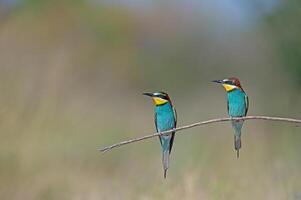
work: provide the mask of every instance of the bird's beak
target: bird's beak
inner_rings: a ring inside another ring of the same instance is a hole
[[[142,94],[148,96],[153,97],[153,93],[144,93]]]
[[[211,82],[222,84],[223,82],[223,80],[214,80]]]

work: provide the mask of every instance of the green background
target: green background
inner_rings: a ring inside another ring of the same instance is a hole
[[[301,2],[296,0],[286,0],[267,10],[259,0],[245,5],[245,9],[238,13],[227,9],[221,0],[208,5],[205,0],[195,6],[182,5],[180,1],[129,1],[107,1],[59,0],[48,1],[28,0],[24,1],[8,1],[0,3],[0,199],[46,199],[86,199],[210,199],[243,200],[254,199],[301,199],[301,127],[293,124],[264,121],[246,121],[243,129],[241,157],[237,159],[233,147],[233,131],[230,123],[219,123],[187,130],[176,137],[167,179],[163,180],[160,144],[156,138],[123,147],[101,155],[96,149],[116,142],[154,132],[152,101],[140,94],[147,92],[162,90],[169,93],[177,109],[179,126],[209,119],[227,116],[225,91],[209,81],[234,76],[239,77],[250,101],[249,115],[262,115],[301,118]],[[249,14],[243,17],[246,10]]]

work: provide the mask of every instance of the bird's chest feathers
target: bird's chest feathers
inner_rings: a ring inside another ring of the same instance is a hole
[[[245,94],[245,93],[240,90],[237,89],[227,93],[228,101],[228,112],[230,116],[235,117],[245,116],[246,109]]]
[[[159,131],[165,131],[171,129],[175,127],[175,119],[173,110],[172,106],[168,103],[167,104],[159,106],[156,106],[155,110],[156,116],[156,122],[155,122]]]

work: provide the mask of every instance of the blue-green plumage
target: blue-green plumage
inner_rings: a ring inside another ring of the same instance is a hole
[[[227,103],[228,113],[230,117],[243,117],[247,115],[248,108],[249,104],[247,95],[246,94],[242,88],[238,79],[236,78],[230,78],[228,79],[212,81],[217,83],[222,84],[227,92]],[[237,152],[237,157],[239,157],[239,150],[241,147],[241,131],[243,124],[244,120],[234,120],[233,122],[232,120],[232,125],[235,131],[234,134],[234,145],[235,149]]]
[[[176,112],[173,106],[169,97],[166,93],[162,92],[158,92],[154,93],[144,93],[145,95],[150,96],[152,97],[155,103],[155,121],[156,131],[160,133],[161,132],[167,131],[176,128],[177,119]],[[167,135],[159,136],[160,142],[162,149],[162,160],[164,172],[164,178],[166,178],[166,174],[169,167],[169,155],[170,155],[173,144],[175,133],[173,132]]]
[[[155,123],[157,131],[157,132],[161,132],[166,131],[172,129],[176,127],[176,122],[174,110],[172,106],[168,101],[167,103],[166,103],[162,105],[157,105],[155,108]],[[160,140],[163,152],[167,151],[171,151],[172,145],[171,141],[172,137],[172,133],[171,135],[164,136],[160,136]]]
[[[241,117],[246,116],[247,112],[247,99],[246,101],[247,96],[246,96],[245,92],[238,88],[231,91],[227,92],[228,104],[228,112],[229,116],[234,117]]]
[[[244,91],[239,88],[227,92],[228,104],[228,113],[230,117],[242,117],[246,116],[248,108],[248,98]],[[237,151],[237,155],[239,158],[239,150],[241,147],[241,131],[243,124],[243,120],[235,120],[237,121],[232,121],[232,125],[235,131],[234,134],[234,144],[235,150]]]
[[[157,131],[157,132],[161,132],[170,130],[176,127],[176,119],[175,112],[170,102],[168,102],[162,105],[157,105],[155,108],[155,123]],[[169,168],[169,156],[171,152],[172,147],[174,138],[174,132],[168,135],[160,136],[159,137],[162,149],[162,156],[163,154],[162,160],[164,171],[164,177],[166,177],[166,173],[168,168]]]

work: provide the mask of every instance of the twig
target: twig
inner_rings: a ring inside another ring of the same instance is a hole
[[[179,127],[175,129],[173,129],[159,133],[155,133],[141,137],[128,140],[124,141],[99,149],[100,152],[104,153],[111,150],[128,144],[137,142],[155,137],[157,136],[166,135],[172,132],[178,132],[182,130],[188,129],[199,126],[213,123],[229,121],[236,120],[263,120],[276,121],[280,121],[292,123],[300,123],[301,125],[301,120],[298,119],[288,118],[274,117],[262,116],[246,116],[248,117],[234,118],[221,118],[215,119],[199,122],[184,126]]]

